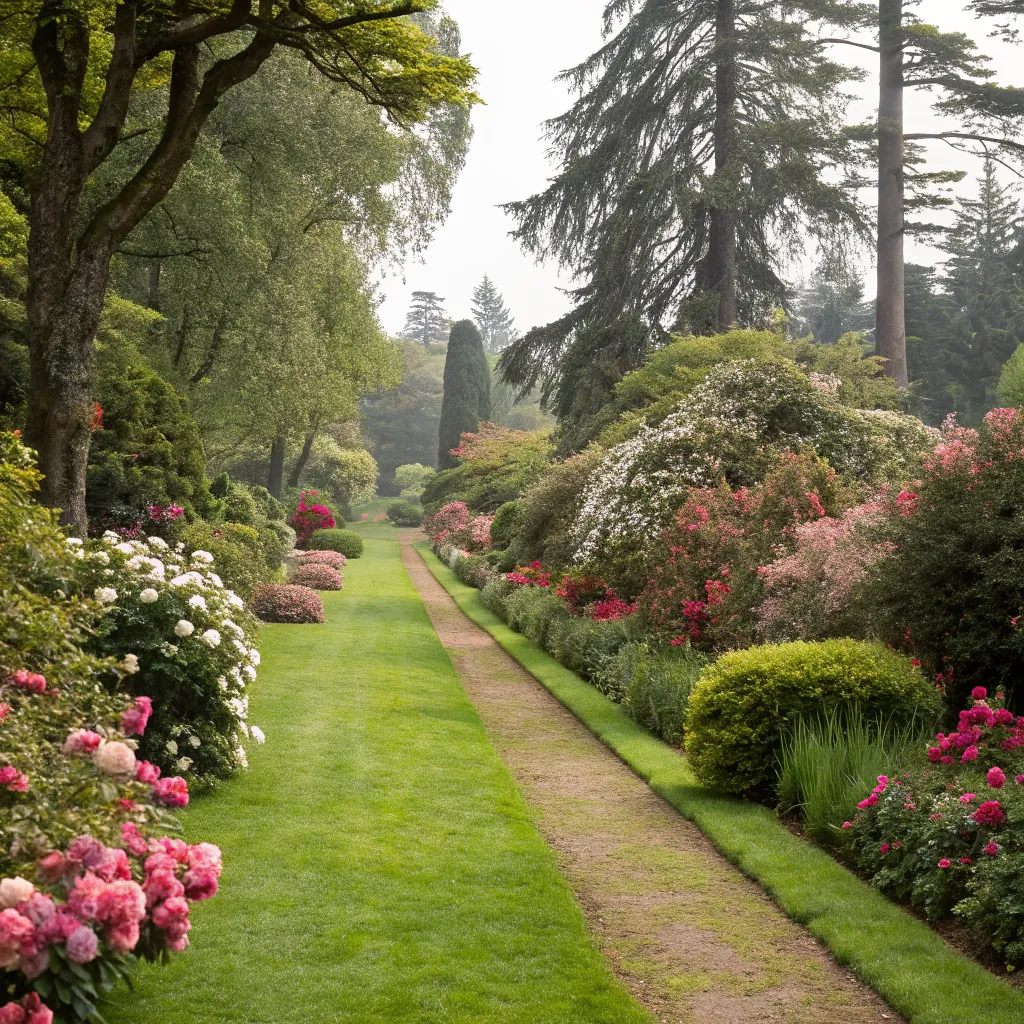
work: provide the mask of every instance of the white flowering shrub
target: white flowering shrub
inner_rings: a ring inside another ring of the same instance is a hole
[[[247,687],[255,678],[260,658],[256,643],[256,621],[236,593],[225,587],[210,553],[198,549],[189,555],[156,537],[125,540],[110,532],[88,545],[78,564],[78,581],[84,593],[96,600],[105,610],[92,645],[98,654],[132,655],[129,664],[135,670],[124,682],[132,694],[152,699],[154,719],[140,744],[140,755],[160,766],[164,773],[188,778],[194,788],[208,786],[246,766],[245,745],[250,738],[262,743],[262,732],[249,726]]]
[[[718,365],[660,425],[643,427],[634,437],[610,449],[588,481],[574,535],[576,562],[622,558],[647,546],[671,520],[674,513],[685,502],[688,487],[714,487],[723,477],[732,487],[752,485],[780,451],[812,448],[839,472],[871,483],[905,477],[920,453],[934,446],[934,432],[912,417],[890,412],[855,410],[842,406],[830,389],[786,362],[746,360]]]

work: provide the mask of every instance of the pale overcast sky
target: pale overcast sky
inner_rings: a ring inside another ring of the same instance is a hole
[[[501,203],[526,197],[542,189],[552,173],[541,132],[542,121],[566,110],[570,96],[554,79],[559,72],[580,62],[601,43],[601,16],[606,0],[519,0],[514,10],[483,0],[446,0],[447,11],[459,22],[465,50],[480,70],[479,91],[486,103],[473,112],[475,133],[467,163],[456,187],[450,217],[438,231],[424,258],[407,264],[400,275],[393,271],[381,281],[381,320],[386,329],[396,334],[402,327],[412,290],[432,290],[445,297],[447,311],[455,320],[470,316],[471,290],[487,272],[502,292],[521,332],[554,319],[569,308],[556,267],[539,266],[507,236],[514,223],[497,206]],[[986,38],[990,25],[965,14],[962,0],[929,0],[918,9],[922,17],[947,30],[964,30],[995,60],[992,66],[1002,84],[1024,84],[1024,45],[1014,48]],[[932,143],[932,166],[977,171],[977,161],[954,152],[942,143]],[[908,130],[934,130],[925,95],[909,100],[907,114]],[[877,104],[870,79],[860,90],[865,100],[855,116],[867,117]],[[911,243],[907,258],[924,263],[935,262],[936,253]],[[850,60],[860,54],[870,68],[873,55],[844,47],[836,54]],[[873,294],[872,269],[866,259],[864,268],[869,294]],[[960,190],[973,191],[974,183],[968,179]]]

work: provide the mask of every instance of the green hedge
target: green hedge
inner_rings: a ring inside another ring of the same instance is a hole
[[[338,552],[351,559],[358,558],[363,554],[364,542],[357,532],[339,528],[316,530],[310,537],[308,544],[309,550],[330,550]]]
[[[930,721],[941,716],[943,704],[938,693],[911,661],[880,644],[844,639],[812,643],[804,642],[760,646],[727,653],[703,672],[690,697],[686,721],[687,753],[697,779],[709,786],[731,793],[765,797],[773,791],[777,775],[777,756],[783,736],[797,720],[829,710],[858,707],[863,716],[903,724],[917,717]]]

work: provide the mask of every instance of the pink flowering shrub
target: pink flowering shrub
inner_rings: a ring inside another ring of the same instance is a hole
[[[798,528],[840,510],[847,498],[834,473],[812,454],[783,453],[761,484],[735,490],[723,481],[717,488],[689,488],[687,498],[649,560],[647,584],[638,603],[663,639],[714,649],[740,648],[755,641],[757,608],[764,598],[764,581],[759,568],[783,552],[791,552],[796,542]]]
[[[322,600],[314,591],[305,586],[291,585],[269,585],[259,589],[254,597],[252,608],[255,615],[264,622],[281,623],[323,623],[325,618]]]
[[[513,571],[505,574],[505,579],[509,582],[521,586],[530,586],[542,588],[547,588],[551,586],[551,573],[544,571],[543,563],[535,559],[529,566],[519,566]]]
[[[306,587],[312,590],[321,591],[337,591],[342,589],[343,583],[341,573],[330,565],[319,562],[308,562],[297,567],[291,575],[290,583],[295,586]]]
[[[889,519],[891,502],[875,498],[845,511],[838,517],[826,516],[796,525],[793,533],[791,550],[758,569],[765,597],[756,611],[758,637],[770,642],[823,639],[832,636],[868,636],[867,611],[860,600],[864,595],[862,584],[872,566],[893,551],[893,545],[878,535]],[[906,508],[903,491],[896,501],[897,508]]]
[[[984,941],[991,941],[1011,965],[1024,962],[1024,717],[1015,717],[1005,706],[1001,690],[990,698],[986,687],[974,687],[968,707],[961,711],[955,730],[938,733],[932,743],[905,769],[878,778],[878,785],[860,801],[842,833],[853,858],[883,891],[922,909],[933,920],[954,915],[970,923]]]
[[[924,464],[920,479],[908,484],[895,500],[896,514],[891,516],[885,539],[893,545],[890,555],[879,561],[868,573],[867,584],[878,613],[877,633],[920,660],[925,670],[946,692],[952,707],[962,707],[971,688],[978,685],[1010,691],[1024,675],[1024,632],[1018,626],[1024,603],[1024,517],[1016,511],[1024,506],[1024,414],[1015,409],[996,409],[989,413],[977,431],[959,427],[951,417],[944,426],[940,440]]]
[[[464,548],[468,546],[471,515],[469,508],[464,501],[452,501],[442,506],[434,515],[426,517],[423,521],[422,528],[434,545],[446,545]]]
[[[315,531],[323,529],[332,529],[337,525],[332,512],[327,506],[320,504],[307,504],[307,492],[311,498],[317,495],[316,491],[302,491],[296,513],[289,518],[289,523],[296,533],[296,547],[304,548]]]
[[[295,558],[299,565],[314,564],[325,564],[339,571],[347,566],[348,559],[344,554],[330,550],[309,550],[295,552]]]

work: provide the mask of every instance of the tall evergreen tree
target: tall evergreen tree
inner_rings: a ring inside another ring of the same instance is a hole
[[[514,321],[509,310],[504,304],[503,296],[486,274],[482,281],[473,289],[472,304],[473,317],[483,337],[486,350],[491,353],[500,353],[515,337]]]
[[[557,362],[576,335],[587,329],[605,330],[625,316],[643,318],[652,340],[672,325],[707,333],[751,320],[786,301],[786,287],[780,276],[780,247],[807,235],[838,244],[842,237],[865,229],[865,220],[850,185],[851,139],[842,126],[844,83],[854,73],[827,58],[810,31],[817,23],[850,23],[849,4],[825,0],[779,3],[762,0],[611,0],[605,10],[606,45],[562,78],[579,96],[570,110],[546,126],[562,168],[545,192],[508,207],[519,223],[515,236],[535,255],[555,258],[585,281],[573,293],[575,308],[560,320],[526,335],[505,351],[499,366],[506,380],[522,389],[557,372]]]
[[[847,42],[879,54],[877,282],[876,352],[886,360],[886,372],[901,386],[907,385],[904,245],[909,226],[906,217],[908,211],[949,202],[927,194],[928,187],[962,178],[959,172],[916,172],[913,168],[921,156],[907,144],[927,140],[942,140],[956,147],[995,146],[1020,154],[1024,149],[1014,138],[1024,110],[1024,89],[998,87],[990,82],[994,74],[987,66],[989,60],[964,33],[945,32],[909,13],[915,0],[878,0],[874,6],[856,5],[867,12],[876,32],[873,44],[860,39],[829,39],[822,42]],[[957,120],[957,129],[934,132],[906,131],[904,112],[907,89],[933,89],[935,111]],[[971,6],[980,14],[1010,13],[1022,5],[1011,0],[976,0]]]
[[[429,349],[430,342],[444,340],[451,326],[451,322],[442,305],[445,299],[432,292],[414,290],[402,337],[417,341]]]
[[[833,344],[844,334],[851,331],[866,332],[872,330],[874,317],[872,305],[865,301],[862,281],[856,271],[841,262],[826,259],[816,268],[808,283],[797,291],[792,325],[798,334],[810,334],[818,344]]]
[[[471,320],[463,320],[453,324],[449,338],[443,380],[443,394],[439,432],[438,469],[451,468],[456,462],[450,451],[459,446],[462,433],[476,431],[480,422],[489,419],[491,412],[490,387],[490,369],[480,332]]]

